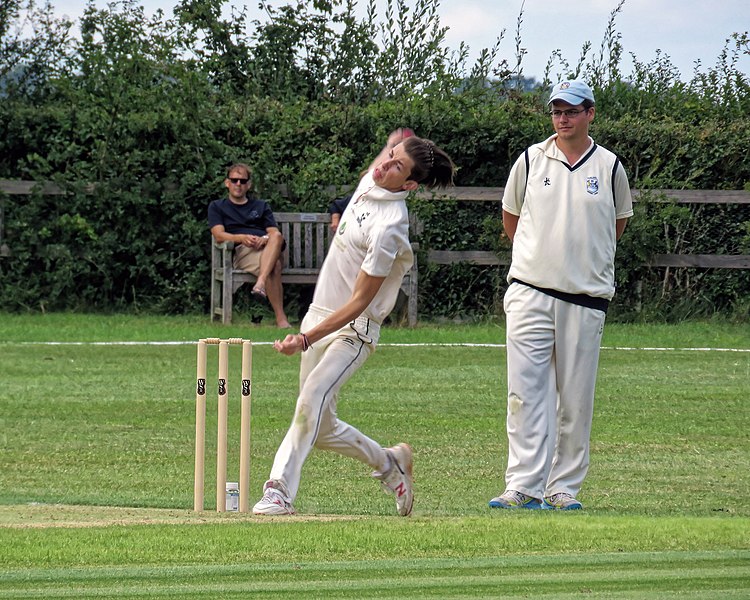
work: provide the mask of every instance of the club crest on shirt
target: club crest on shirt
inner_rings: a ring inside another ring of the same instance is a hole
[[[592,195],[597,195],[599,191],[598,177],[588,177],[586,180],[586,192]]]
[[[346,228],[346,222],[342,222],[339,226],[337,230],[338,235],[343,235],[344,232]]]

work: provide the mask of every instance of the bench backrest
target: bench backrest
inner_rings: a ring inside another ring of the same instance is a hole
[[[324,261],[330,242],[330,213],[273,213],[280,230],[287,243],[287,247],[282,255],[283,270],[287,273],[306,274],[314,274],[318,272]]]

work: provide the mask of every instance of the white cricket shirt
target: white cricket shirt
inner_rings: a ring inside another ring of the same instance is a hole
[[[503,198],[503,209],[519,218],[512,248],[512,259],[508,280],[517,279],[538,287],[608,299],[612,298],[615,289],[614,268],[616,241],[615,220],[633,216],[632,199],[626,173],[614,154],[591,141],[590,147],[576,165],[569,166],[565,156],[555,143],[556,134],[543,142],[530,147],[528,177],[524,155],[520,156],[511,170]]]
[[[403,277],[411,267],[414,259],[408,235],[409,225],[406,203],[407,191],[395,193],[379,187],[373,182],[372,173],[368,172],[360,182],[341,218],[337,231],[321,270],[312,304],[335,311],[351,298],[355,282],[360,270],[372,276],[386,278],[376,296],[362,315],[381,324],[394,307]]]

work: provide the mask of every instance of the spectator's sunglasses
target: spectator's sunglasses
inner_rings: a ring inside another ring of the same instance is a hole
[[[249,180],[249,178],[228,178],[228,179],[231,183],[243,185],[247,184]]]

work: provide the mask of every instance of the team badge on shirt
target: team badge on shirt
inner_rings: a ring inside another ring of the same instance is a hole
[[[338,228],[337,233],[342,236],[346,228],[346,222],[342,222]]]
[[[597,195],[599,191],[598,177],[588,177],[586,180],[586,192],[592,195]]]

